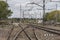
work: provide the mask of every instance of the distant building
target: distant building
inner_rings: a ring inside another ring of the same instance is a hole
[[[37,19],[39,20],[36,22],[41,23],[43,22],[43,19]]]

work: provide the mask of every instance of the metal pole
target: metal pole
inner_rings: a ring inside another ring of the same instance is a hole
[[[24,12],[26,11],[23,11],[23,20],[24,18]]]
[[[6,4],[7,2],[7,0],[6,0]]]
[[[44,24],[45,20],[44,22],[45,12],[45,0],[43,0],[43,26]]]
[[[58,17],[57,12],[57,3],[56,5],[56,15],[55,13],[56,17],[56,24],[57,22],[57,15]]]
[[[6,1],[6,2],[8,5],[7,0]],[[5,8],[8,9],[8,8],[9,7]],[[5,9],[5,11],[6,11],[6,10]]]
[[[23,10],[23,23],[24,21],[24,14],[25,10]]]
[[[21,21],[21,9],[22,11],[21,7],[21,3],[20,6],[20,23]]]

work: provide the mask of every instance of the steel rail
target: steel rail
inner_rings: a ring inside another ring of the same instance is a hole
[[[36,26],[38,27],[34,26],[33,25],[34,28],[45,31],[51,33],[55,34],[60,35],[60,30],[53,29],[44,27]]]
[[[17,40],[17,39],[20,33],[21,34],[23,31],[29,39],[30,40],[31,40],[31,39],[24,30],[25,30],[30,27],[27,27],[29,26],[25,27],[24,29],[20,28],[23,29],[17,33],[13,39],[13,40]],[[19,27],[21,27],[20,24]]]

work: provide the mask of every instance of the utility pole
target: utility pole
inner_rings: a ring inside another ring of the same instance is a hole
[[[57,23],[57,18],[59,18],[59,14],[57,14],[57,9],[58,5],[56,3],[56,9],[55,20],[54,19],[55,23],[56,26]],[[60,0],[51,0],[51,2],[60,2]]]
[[[23,10],[23,20],[24,18],[24,14],[25,10]]]
[[[25,10],[23,10],[23,23],[25,18],[24,15]]]
[[[21,3],[20,6],[20,23],[21,21],[21,9],[22,11],[21,7]]]
[[[45,12],[45,0],[43,0],[43,26],[44,24],[45,20],[44,22]]]
[[[42,22],[44,26],[45,21],[44,20],[45,14],[45,10],[52,10],[50,9],[45,9],[45,6],[46,0],[43,0],[43,6],[33,2],[31,3],[27,3],[30,4],[34,4],[44,9],[40,9],[38,10],[43,10],[43,22]]]
[[[6,4],[7,2],[7,0],[6,0]]]
[[[56,15],[55,13],[56,17],[56,22],[55,25],[57,22],[58,15],[57,12],[57,3],[56,5]]]

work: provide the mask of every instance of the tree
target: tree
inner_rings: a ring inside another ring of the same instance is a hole
[[[7,8],[9,7],[8,4],[4,1],[0,1],[0,19],[8,18],[10,15],[11,17],[12,11]]]
[[[59,21],[60,21],[60,11],[59,10],[55,10],[51,12],[45,14],[45,18],[44,16],[45,21],[54,20],[58,19],[56,20]]]

